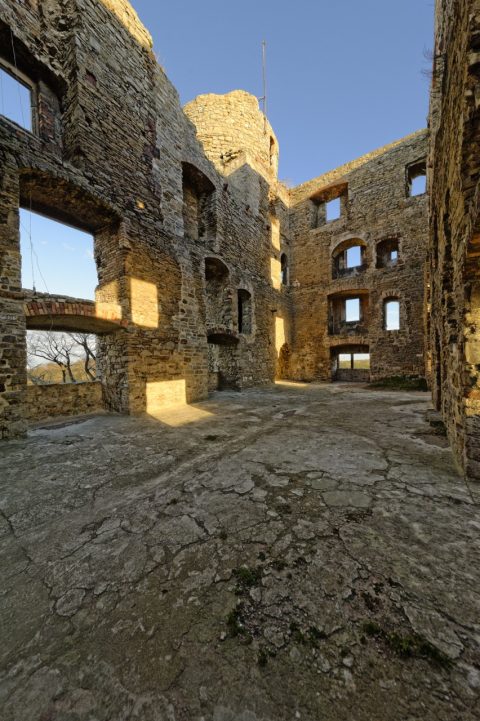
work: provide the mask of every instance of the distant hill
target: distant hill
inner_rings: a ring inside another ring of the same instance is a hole
[[[53,363],[44,363],[28,370],[28,385],[34,385],[34,379],[38,379],[38,383],[48,383],[52,384],[57,383],[62,383],[63,379],[62,372],[59,366]],[[91,380],[84,371],[84,360],[79,360],[72,364],[72,372],[76,382],[82,382]],[[67,376],[66,382],[71,382]]]

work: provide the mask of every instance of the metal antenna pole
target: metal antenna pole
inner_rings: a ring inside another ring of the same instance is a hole
[[[263,86],[263,102],[264,124],[264,131],[266,134],[267,114],[267,94],[266,71],[266,42],[264,39],[262,42],[262,64]]]

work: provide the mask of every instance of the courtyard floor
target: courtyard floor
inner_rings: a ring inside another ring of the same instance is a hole
[[[480,542],[479,487],[468,487],[456,472],[446,440],[427,423],[428,394],[372,391],[358,386],[282,384],[267,389],[217,394],[209,401],[155,418],[132,418],[106,415],[34,429],[27,438],[0,445],[0,718],[5,721],[457,721],[480,719]]]

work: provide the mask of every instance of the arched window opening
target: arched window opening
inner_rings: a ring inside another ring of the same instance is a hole
[[[376,259],[376,269],[393,267],[399,262],[399,241],[396,239],[387,239],[377,244]]]
[[[244,289],[240,289],[238,292],[238,332],[245,335],[251,334],[252,330],[252,298],[250,293]]]
[[[365,245],[357,240],[343,243],[334,251],[332,275],[334,279],[363,272],[366,268],[365,259]]]
[[[289,282],[289,275],[288,258],[286,254],[282,253],[280,261],[281,265],[281,282],[282,286],[287,286]]]
[[[384,326],[385,330],[390,331],[395,331],[400,329],[400,302],[396,299],[388,299],[384,301]]]
[[[206,257],[205,260],[205,277],[207,281],[215,282],[219,282],[224,281],[228,279],[229,273],[228,267],[226,265],[221,259],[214,257]]]
[[[182,163],[183,206],[184,235],[193,240],[199,240],[214,236],[216,228],[215,203],[215,187],[206,175],[189,163]]]

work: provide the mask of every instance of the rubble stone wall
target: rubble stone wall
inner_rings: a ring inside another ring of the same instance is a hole
[[[27,415],[25,360],[25,294],[20,283],[19,207],[26,206],[93,233],[98,277],[96,304],[119,320],[120,329],[99,336],[99,357],[106,408],[135,414],[148,411],[148,398],[163,397],[159,384],[185,382],[185,403],[204,398],[209,391],[209,346],[222,341],[223,332],[235,346],[234,350],[216,352],[217,358],[235,372],[239,388],[273,381],[280,351],[276,347],[276,317],[281,315],[288,336],[291,312],[289,295],[272,282],[272,255],[270,222],[273,205],[284,218],[282,233],[288,243],[288,218],[284,188],[277,187],[276,170],[270,160],[271,131],[258,107],[258,101],[246,93],[236,93],[219,102],[237,106],[236,112],[253,120],[252,133],[240,133],[235,147],[243,158],[254,158],[231,177],[220,174],[196,135],[196,129],[181,108],[178,95],[155,60],[150,37],[129,4],[120,0],[52,0],[42,3],[12,3],[0,0],[0,61],[13,68],[14,60],[34,86],[36,124],[32,134],[0,117],[0,311],[1,315],[0,428],[5,437],[23,432]],[[205,259],[213,255],[228,266],[229,323],[217,335],[208,335]],[[238,291],[242,288],[252,295],[253,318],[247,333],[238,332]],[[202,233],[202,218],[195,238],[185,226],[186,204],[208,214],[207,231]],[[266,149],[257,164],[255,159],[262,144]],[[186,188],[185,168],[192,169]],[[12,37],[16,54],[10,52]]]
[[[26,420],[34,421],[61,416],[72,416],[93,413],[103,409],[102,386],[98,380],[90,382],[43,385],[28,385],[26,395]]]
[[[429,249],[430,315],[427,321],[434,402],[443,415],[450,440],[459,464],[471,478],[480,479],[480,227],[479,219],[480,185],[480,79],[479,66],[480,0],[438,0],[436,6],[435,48],[430,110]]]
[[[87,306],[99,332],[98,351],[105,408],[124,413],[150,412],[167,397],[190,403],[221,387],[241,388],[272,382],[275,377],[298,379],[332,379],[336,355],[347,347],[371,353],[371,377],[424,373],[423,295],[426,240],[426,198],[408,196],[408,169],[426,158],[425,130],[290,190],[277,180],[279,145],[254,96],[239,90],[223,95],[201,95],[182,109],[176,92],[155,59],[150,35],[125,0],[51,0],[18,4],[0,0],[0,63],[13,68],[13,63],[32,83],[35,119],[33,132],[27,132],[0,116],[0,429],[3,437],[22,433],[29,415],[25,368],[25,316],[31,291],[20,288],[19,207],[28,207],[93,233],[98,280],[95,305]],[[384,303],[393,297],[401,304],[401,330],[383,330]],[[348,294],[361,296],[362,318],[355,326],[344,323],[342,303]],[[345,273],[342,255],[355,238],[363,246],[362,267]],[[339,195],[342,218],[327,223],[325,203]],[[380,268],[377,261],[392,242],[398,244],[398,261]],[[239,328],[240,301],[248,303],[248,320]],[[64,309],[57,328],[77,322]],[[58,305],[53,287],[51,301],[41,299],[48,313]],[[38,307],[28,321],[31,327],[42,324]],[[366,371],[345,376],[368,378]]]
[[[424,375],[424,278],[427,246],[426,195],[408,197],[408,166],[425,159],[427,151],[426,130],[410,136],[292,190],[290,212],[293,252],[291,275],[295,331],[290,364],[290,376],[299,380],[331,380],[335,374],[335,355],[347,346],[360,346],[371,355],[371,379],[399,375]],[[359,323],[339,323],[332,327],[333,317],[346,298],[356,296],[362,299],[362,317]],[[354,269],[342,268],[336,272],[335,258],[350,246],[362,246],[362,264]],[[392,331],[384,329],[384,303],[389,299],[398,299],[400,306],[400,329]],[[327,222],[323,207],[324,202],[341,195],[341,218]],[[393,240],[399,256],[395,262],[379,267],[383,244]]]

